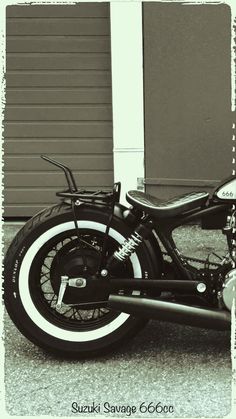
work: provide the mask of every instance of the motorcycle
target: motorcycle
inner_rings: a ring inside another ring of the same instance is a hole
[[[40,156],[45,160],[63,170],[69,187],[65,191],[57,192],[61,202],[38,213],[30,219],[18,233],[8,249],[5,259],[4,286],[4,299],[6,308],[12,320],[23,335],[37,345],[48,351],[84,357],[95,356],[116,349],[118,345],[133,337],[150,319],[154,319],[219,330],[231,329],[231,308],[235,297],[236,277],[236,235],[235,231],[236,175],[224,180],[211,195],[205,191],[187,193],[168,200],[162,200],[140,191],[132,190],[127,193],[126,199],[130,206],[126,207],[119,202],[121,183],[115,183],[113,189],[93,191],[78,189],[72,171],[66,166],[46,156]],[[220,229],[227,238],[227,254],[217,262],[212,262],[209,254],[206,260],[184,257],[176,247],[172,233],[177,227],[200,221],[201,229]],[[194,261],[201,265],[194,267]]]

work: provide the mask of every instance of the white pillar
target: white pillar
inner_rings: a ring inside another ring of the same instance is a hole
[[[126,191],[132,189],[137,189],[137,178],[144,178],[144,128],[143,95],[143,49],[142,26],[142,2],[111,1],[110,6],[111,32],[111,50],[112,72],[112,99],[113,115],[114,175],[115,181],[121,181],[122,185],[122,189],[121,202],[126,203],[125,198]]]

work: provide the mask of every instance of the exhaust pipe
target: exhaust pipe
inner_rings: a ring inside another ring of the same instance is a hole
[[[210,329],[221,330],[228,330],[231,326],[231,316],[229,311],[216,310],[194,307],[176,303],[132,296],[127,296],[115,295],[111,294],[109,298],[108,303],[108,307],[120,311],[139,316],[187,325]]]

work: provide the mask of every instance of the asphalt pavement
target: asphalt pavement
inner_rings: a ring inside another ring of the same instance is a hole
[[[223,417],[231,412],[231,376],[230,333],[207,330],[160,322],[151,321],[148,325],[138,336],[115,353],[100,358],[83,361],[62,359],[51,356],[35,346],[19,333],[6,313],[5,318],[5,394],[6,411],[11,415],[34,416],[65,416],[90,417],[99,414],[104,416],[131,417]],[[180,229],[176,237],[185,252],[196,256],[201,255],[203,251],[209,252],[213,249],[221,252],[225,245],[224,238],[211,232],[201,233],[197,226],[189,229]],[[8,223],[5,227],[5,247],[6,249],[21,225]]]

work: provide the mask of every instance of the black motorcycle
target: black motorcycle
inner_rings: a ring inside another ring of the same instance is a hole
[[[116,349],[118,345],[136,334],[150,318],[189,325],[221,330],[230,329],[231,321],[231,308],[235,297],[236,277],[236,235],[235,231],[236,177],[231,177],[220,184],[211,196],[206,192],[192,192],[165,201],[136,190],[129,191],[126,196],[130,208],[120,205],[120,183],[115,183],[112,191],[92,191],[77,189],[71,169],[43,155],[42,158],[63,170],[68,184],[68,190],[56,194],[63,199],[60,204],[44,209],[28,221],[16,236],[9,248],[5,258],[4,295],[5,304],[10,317],[21,332],[35,344],[47,350],[70,355],[89,356]],[[227,237],[228,253],[218,261],[212,262],[210,256],[205,260],[184,257],[178,250],[172,236],[173,230],[183,224],[201,222],[201,229],[220,229]]]

